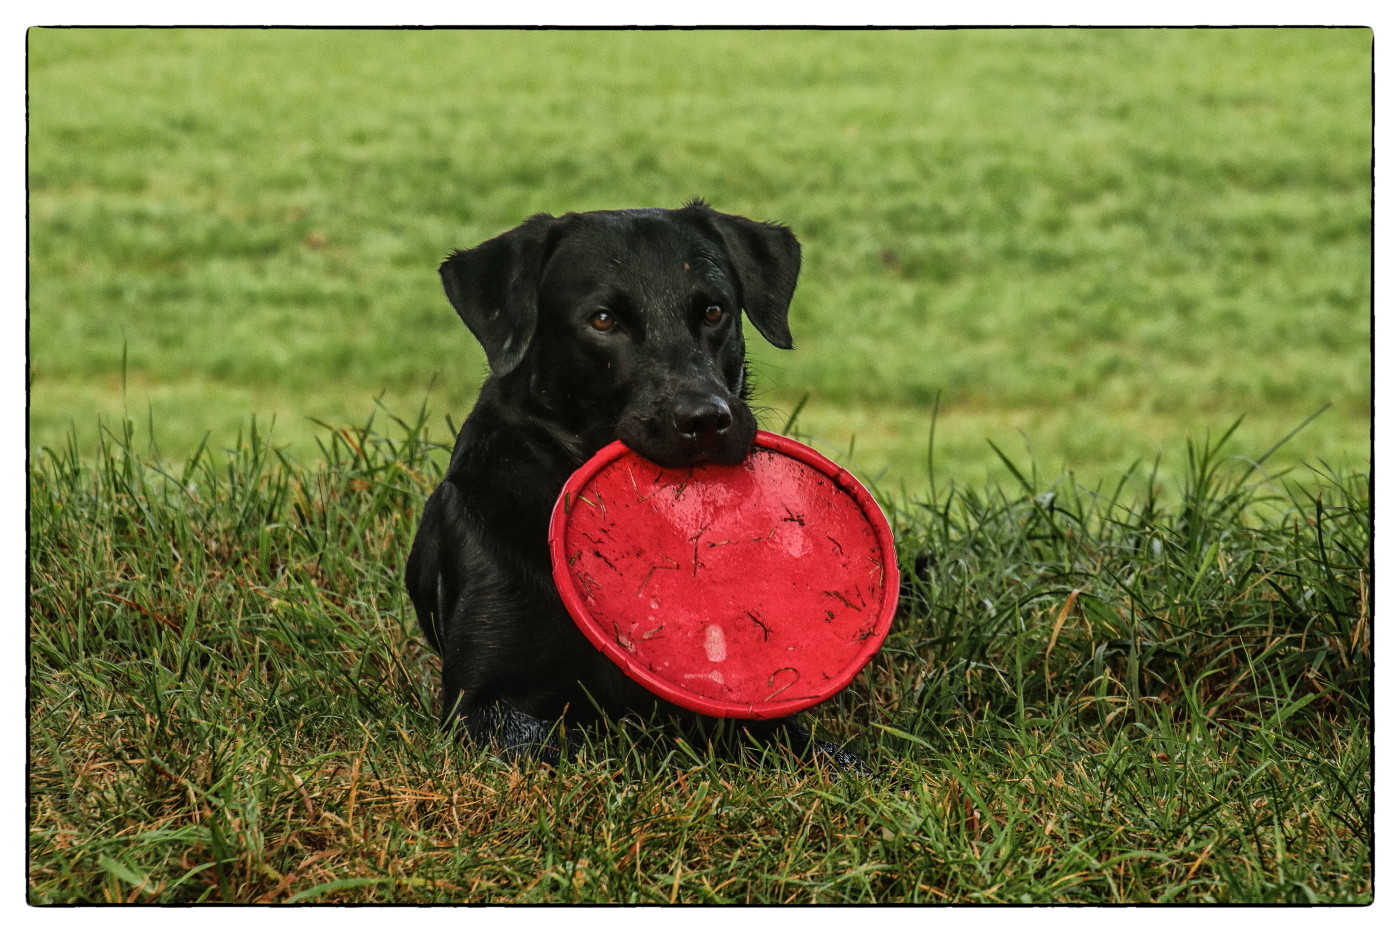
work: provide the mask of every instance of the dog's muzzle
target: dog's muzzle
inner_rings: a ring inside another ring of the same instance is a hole
[[[675,397],[646,416],[625,415],[619,425],[618,436],[628,447],[660,466],[672,468],[708,463],[735,464],[743,461],[751,448],[757,426],[751,413],[742,403],[729,401],[717,394],[686,393]]]

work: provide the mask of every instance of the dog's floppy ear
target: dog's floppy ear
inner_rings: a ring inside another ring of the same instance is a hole
[[[760,222],[715,211],[702,201],[696,200],[681,210],[703,226],[707,226],[721,238],[740,285],[742,306],[759,333],[770,343],[782,349],[792,349],[792,341],[788,321],[788,310],[800,270],[801,248],[794,234],[785,226]]]
[[[519,226],[470,249],[456,251],[440,265],[439,272],[448,300],[485,350],[490,369],[498,376],[507,373],[520,363],[533,337],[538,315],[538,287],[545,260],[550,231],[557,219],[545,213],[530,218]]]

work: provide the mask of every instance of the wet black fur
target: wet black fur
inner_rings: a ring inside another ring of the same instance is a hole
[[[615,438],[662,466],[742,461],[756,432],[745,365],[741,308],[760,335],[778,347],[791,348],[787,314],[800,266],[800,246],[789,229],[716,212],[700,201],[678,210],[647,209],[536,216],[477,247],[452,254],[439,269],[448,299],[486,351],[491,372],[457,440],[446,476],[429,499],[407,564],[406,583],[424,635],[442,658],[441,719],[445,727],[460,727],[471,740],[554,762],[579,728],[633,714],[666,724],[692,739],[778,743],[859,770],[860,761],[837,746],[815,740],[795,718],[739,723],[737,729],[663,702],[636,684],[586,641],[565,612],[552,580],[547,542],[548,515],[565,481],[588,457]]]

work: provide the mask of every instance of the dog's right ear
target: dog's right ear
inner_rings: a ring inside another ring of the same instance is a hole
[[[546,214],[538,214],[516,227],[473,248],[454,252],[438,268],[449,301],[485,351],[491,371],[498,376],[508,373],[520,363],[534,335],[538,314],[538,289],[552,230],[558,219]]]

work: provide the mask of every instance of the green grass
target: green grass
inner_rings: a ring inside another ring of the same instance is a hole
[[[381,411],[377,427],[323,430],[316,465],[291,463],[252,428],[235,448],[165,461],[130,422],[105,438],[95,459],[77,445],[37,453],[31,472],[29,900],[33,903],[1309,903],[1371,902],[1371,581],[1368,480],[1360,474],[1325,474],[1295,484],[1221,455],[1223,437],[1187,449],[1173,502],[1038,478],[1032,464],[1007,459],[1001,482],[983,489],[947,484],[888,503],[907,587],[891,638],[854,687],[818,710],[818,725],[877,763],[883,779],[835,778],[778,759],[740,766],[624,726],[557,770],[507,764],[439,735],[433,713],[436,663],[416,633],[399,576],[417,512],[445,457],[416,419],[396,423]]]
[[[29,898],[31,902],[1370,903],[1372,883],[1370,442],[1371,42],[1370,30],[535,33],[493,32],[31,30],[29,47]],[[435,660],[417,635],[399,577],[416,518],[482,375],[484,359],[439,292],[435,263],[538,212],[681,203],[696,195],[727,211],[790,223],[805,244],[805,267],[792,312],[796,352],[752,346],[767,428],[797,413],[795,432],[870,479],[894,523],[907,590],[890,640],[853,687],[816,711],[819,726],[879,763],[884,780],[834,779],[777,760],[742,766],[623,727],[556,771],[514,766],[442,738],[434,727]]]
[[[987,442],[1090,481],[1110,480],[1191,436],[1199,443],[1245,414],[1233,453],[1262,449],[1325,403],[1332,407],[1292,460],[1369,469],[1371,52],[1370,30],[1203,30],[648,33],[34,30],[29,33],[30,425],[35,446],[61,444],[74,424],[88,447],[96,441],[96,414],[153,418],[168,453],[189,456],[205,436],[229,445],[251,412],[271,419],[293,458],[315,458],[315,420],[351,423],[378,397],[402,411],[423,400],[460,420],[483,372],[482,356],[443,298],[433,269],[442,255],[500,232],[533,213],[644,205],[675,206],[699,194],[724,210],[792,224],[807,255],[793,311],[795,353],[755,346],[755,370],[775,427],[806,397],[803,422],[817,444],[884,485],[924,482],[923,432],[939,399],[940,471],[978,485],[1001,469]]]

